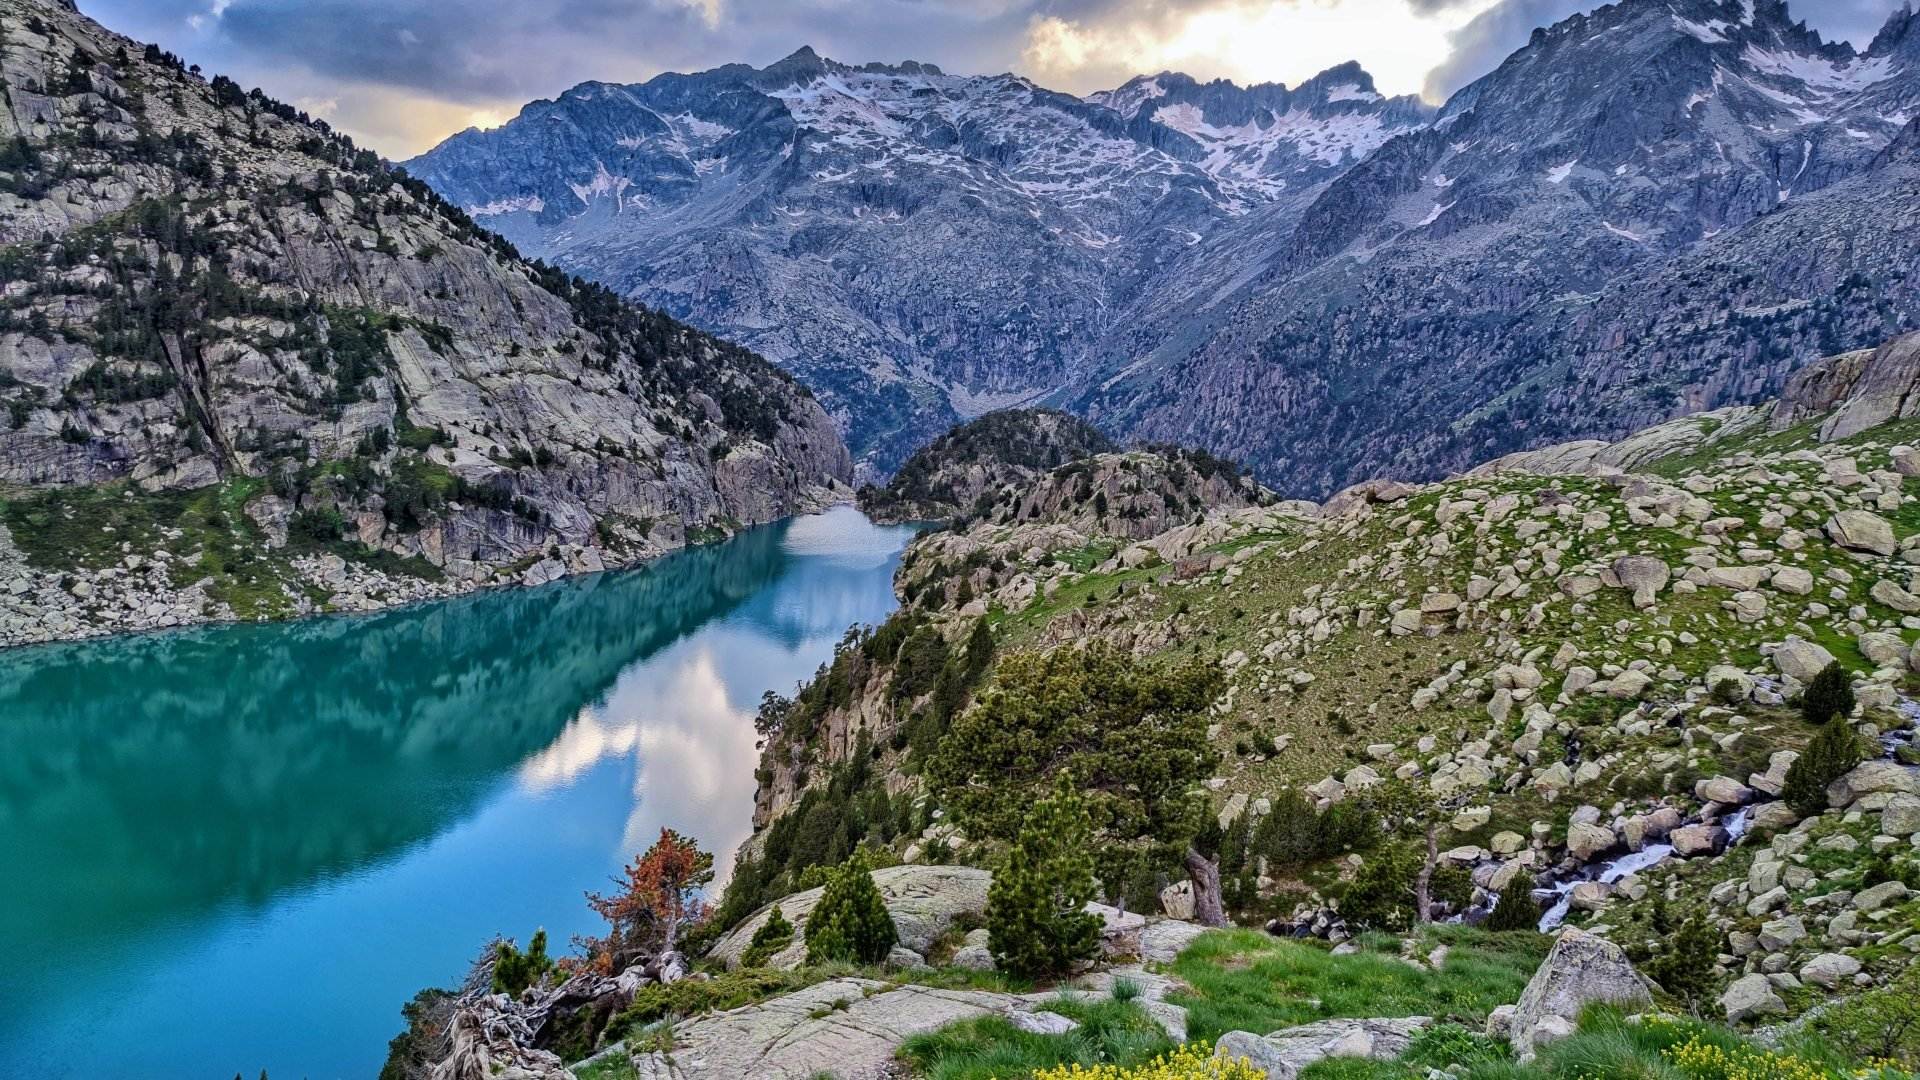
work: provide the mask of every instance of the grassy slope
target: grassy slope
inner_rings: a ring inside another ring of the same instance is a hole
[[[1326,1060],[1304,1071],[1301,1080],[1426,1080],[1431,1069],[1449,1070],[1461,1080],[1847,1080],[1860,1076],[1895,1080],[1902,1072],[1870,1072],[1863,1061],[1818,1038],[1794,1040],[1780,1051],[1767,1051],[1723,1027],[1672,1016],[1630,1019],[1603,1007],[1587,1014],[1577,1035],[1549,1048],[1527,1066],[1515,1062],[1504,1044],[1477,1034],[1492,1006],[1515,1000],[1546,950],[1546,939],[1530,934],[1493,935],[1457,927],[1433,927],[1411,942],[1415,955],[1445,944],[1449,951],[1438,971],[1403,960],[1398,938],[1367,936],[1359,953],[1335,956],[1322,944],[1283,941],[1247,931],[1224,931],[1201,938],[1168,969],[1192,989],[1169,1000],[1187,1008],[1190,1036],[1209,1044],[1230,1029],[1261,1033],[1335,1017],[1431,1016],[1438,1022],[1395,1061]],[[1173,1047],[1123,992],[1116,1001],[1063,1002],[1047,1008],[1081,1022],[1081,1028],[1058,1037],[1026,1033],[997,1018],[968,1021],[907,1041],[899,1056],[914,1074],[932,1080],[1020,1080],[1056,1066],[1143,1065]]]
[[[295,592],[304,594],[323,610],[332,596],[303,581],[291,568],[298,556],[330,553],[380,572],[437,581],[444,575],[422,558],[405,558],[346,540],[319,541],[294,535],[287,546],[269,551],[263,530],[245,514],[247,505],[266,491],[267,481],[259,477],[239,477],[205,488],[174,492],[147,492],[127,483],[61,488],[0,498],[0,518],[29,565],[49,571],[96,570],[120,564],[130,553],[149,559],[163,551],[173,559],[168,578],[179,589],[205,580],[207,597],[230,606],[236,618],[280,618],[295,612]]]
[[[1491,723],[1484,705],[1495,665],[1527,659],[1548,678],[1536,701],[1554,703],[1563,674],[1547,661],[1569,642],[1592,668],[1651,660],[1656,707],[1642,715],[1639,702],[1578,694],[1556,706],[1556,717],[1581,736],[1584,759],[1607,762],[1601,778],[1549,800],[1525,783],[1514,791],[1488,790],[1489,823],[1445,838],[1443,845],[1487,844],[1494,833],[1545,822],[1557,843],[1578,804],[1643,807],[1665,794],[1687,799],[1697,778],[1763,772],[1773,751],[1803,747],[1811,733],[1793,709],[1744,703],[1736,711],[1715,706],[1699,680],[1716,663],[1766,670],[1762,646],[1795,633],[1821,643],[1859,674],[1872,668],[1856,644],[1855,628],[1892,629],[1910,643],[1920,634],[1867,594],[1877,578],[1907,579],[1901,561],[1865,559],[1831,544],[1821,532],[1835,490],[1818,463],[1784,456],[1809,449],[1854,455],[1862,472],[1890,468],[1889,447],[1920,438],[1920,424],[1901,421],[1819,449],[1810,424],[1781,433],[1753,433],[1640,470],[1695,490],[1725,528],[1716,548],[1697,522],[1635,521],[1618,486],[1596,478],[1515,474],[1449,481],[1352,523],[1277,522],[1221,540],[1210,551],[1244,558],[1235,568],[1186,580],[1169,564],[1121,570],[1108,543],[1011,559],[1009,575],[1055,563],[1067,571],[1030,603],[988,609],[1003,653],[1105,635],[1129,641],[1143,627],[1172,626],[1171,641],[1153,655],[1244,656],[1216,728],[1225,783],[1215,798],[1268,795],[1370,762],[1367,744],[1384,743],[1430,767],[1467,741],[1486,737],[1496,758],[1522,729],[1517,705],[1505,727]],[[1803,567],[1817,579],[1814,595],[1800,598],[1762,587],[1770,612],[1757,624],[1734,619],[1729,588],[1667,589],[1653,610],[1636,610],[1623,590],[1604,588],[1577,604],[1556,589],[1556,577],[1635,553],[1659,556],[1679,575],[1689,556],[1711,551],[1719,565],[1739,565],[1741,544],[1765,552],[1764,562]],[[1518,566],[1528,594],[1487,602],[1468,626],[1403,637],[1384,631],[1385,605],[1438,589],[1465,594],[1470,578]],[[1285,979],[1207,974],[1190,958],[1195,983],[1233,989],[1219,1001],[1193,1000],[1195,1036],[1315,1018],[1283,1007],[1311,994],[1275,990]],[[1748,846],[1718,860],[1671,863],[1647,875],[1682,910],[1702,902],[1714,885],[1744,876],[1754,850]],[[1844,831],[1862,843],[1859,854],[1817,851],[1806,865],[1829,878],[1803,895],[1858,887],[1871,824],[1819,821],[1813,839]],[[1663,945],[1650,923],[1651,905],[1616,901],[1603,916],[1615,939],[1642,955]],[[1324,640],[1288,633],[1304,608],[1328,613],[1373,605],[1373,622],[1337,618]],[[1577,503],[1571,522],[1548,516],[1546,532],[1522,539],[1519,529],[1549,489]],[[1902,486],[1905,505],[1883,513],[1903,540],[1920,529],[1920,479]],[[1886,979],[1912,958],[1900,944],[1848,949]],[[1467,667],[1456,687],[1422,710],[1409,707],[1411,694],[1462,660]],[[1783,510],[1806,541],[1797,551],[1781,550],[1761,518]],[[1875,929],[1895,935],[1920,932],[1920,905],[1909,904]],[[1481,526],[1479,509],[1501,494],[1520,500],[1509,518]],[[1737,906],[1715,909],[1726,930],[1754,931],[1766,917],[1749,917]],[[1479,506],[1448,526],[1438,521],[1438,508],[1467,495]],[[972,534],[1016,552],[1021,534],[1004,528]],[[1559,760],[1563,735],[1549,731],[1538,764]],[[1797,1013],[1824,995],[1805,988],[1785,995]],[[1324,885],[1342,872],[1332,864],[1308,873],[1306,885]],[[1282,956],[1257,961],[1268,972],[1308,962]],[[1780,478],[1765,482],[1747,473],[1757,457]],[[1582,529],[1582,518],[1604,512],[1605,524]],[[1445,551],[1427,546],[1439,532],[1451,537]],[[1633,1041],[1615,1030],[1592,1043]],[[1276,734],[1290,740],[1285,752],[1272,751]],[[1434,991],[1410,985],[1409,1002]]]

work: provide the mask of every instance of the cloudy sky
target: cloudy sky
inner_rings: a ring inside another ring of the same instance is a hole
[[[364,143],[395,158],[413,155],[462,127],[500,124],[531,98],[551,96],[583,80],[639,81],[665,70],[698,70],[740,60],[763,66],[806,44],[843,61],[918,59],[967,73],[1014,71],[1058,89],[1081,93],[1116,85],[1134,74],[1175,68],[1203,78],[1296,82],[1339,62],[1357,58],[1388,93],[1423,93],[1436,101],[1489,69],[1525,41],[1532,28],[1598,5],[1597,0],[80,0],[82,10],[134,38],[157,41],[213,73],[225,73],[328,119]],[[1901,0],[1793,0],[1792,10],[1831,36],[1865,42]]]

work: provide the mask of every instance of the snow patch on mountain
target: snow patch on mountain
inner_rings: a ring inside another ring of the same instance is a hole
[[[1758,71],[1800,82],[1812,88],[1830,93],[1853,93],[1895,78],[1899,73],[1899,68],[1891,57],[1863,58],[1844,65],[1819,55],[1770,49],[1749,44],[1741,55],[1745,62]]]

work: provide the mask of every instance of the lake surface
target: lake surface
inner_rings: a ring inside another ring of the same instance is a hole
[[[631,571],[476,595],[374,616],[214,628],[0,652],[0,1054],[0,1077],[153,1078],[316,1080],[374,1077],[401,1022],[399,1007],[424,985],[454,983],[492,934],[524,939],[542,925],[557,944],[598,927],[582,900],[668,826],[700,839],[724,877],[749,830],[757,753],[751,719],[765,690],[789,691],[827,659],[849,625],[880,622],[895,606],[890,580],[911,528],[880,528],[847,507],[759,529]]]

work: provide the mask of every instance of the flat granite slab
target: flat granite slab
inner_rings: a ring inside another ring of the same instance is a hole
[[[979,1016],[1029,1011],[1033,1005],[1017,996],[983,991],[949,990],[910,985],[893,987],[871,979],[835,979],[765,1002],[684,1022],[673,1027],[673,1050],[634,1056],[634,1063],[643,1080],[725,1080],[750,1077],[760,1080],[807,1080],[823,1072],[844,1080],[875,1080],[898,1073],[893,1053],[908,1037]]]

